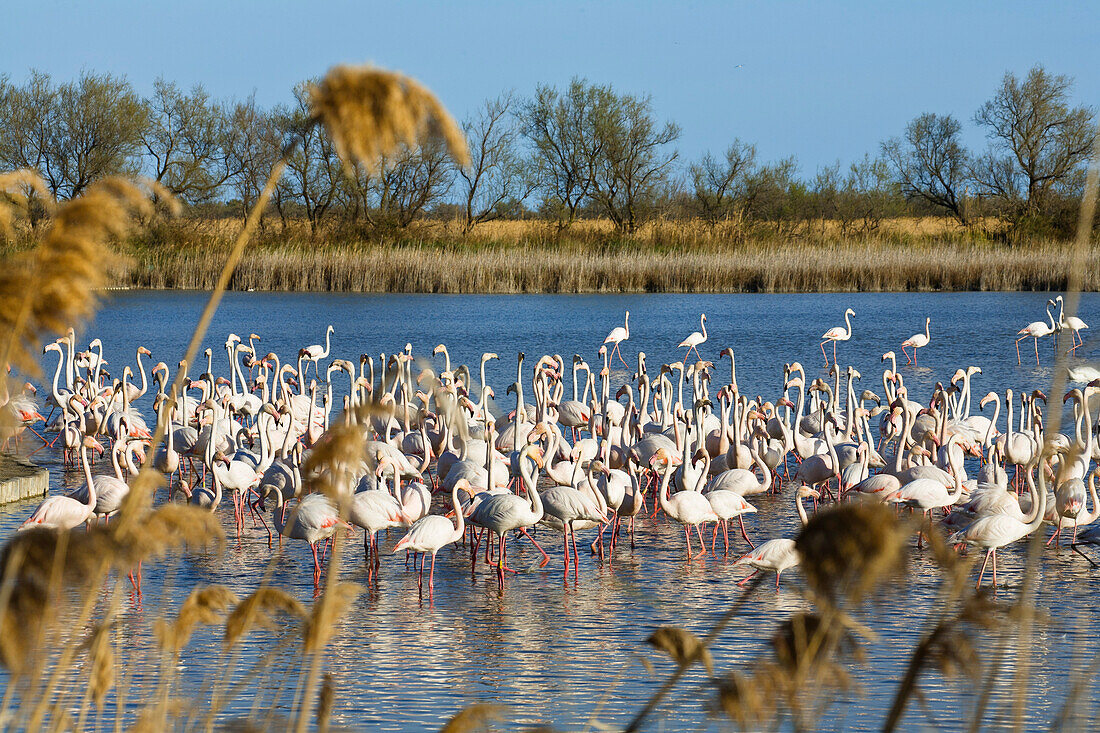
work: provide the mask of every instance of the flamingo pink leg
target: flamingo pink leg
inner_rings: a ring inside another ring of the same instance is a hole
[[[980,572],[976,587],[980,589],[986,567],[988,563],[993,550],[988,550]]]
[[[756,570],[737,583],[738,586],[742,586],[752,578],[758,574],[761,570]]]

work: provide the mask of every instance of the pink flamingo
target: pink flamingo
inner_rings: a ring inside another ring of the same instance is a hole
[[[27,520],[19,527],[20,531],[36,527],[45,527],[53,529],[70,530],[89,520],[96,505],[97,499],[94,479],[91,473],[87,450],[97,444],[91,436],[86,436],[81,443],[80,454],[86,482],[86,495],[83,501],[79,499],[63,495],[50,496],[41,503]]]
[[[465,530],[464,515],[458,497],[458,491],[464,490],[470,493],[472,488],[467,480],[461,479],[452,487],[452,504],[456,518],[454,526],[446,517],[438,515],[430,515],[420,518],[413,524],[408,532],[395,546],[393,555],[403,550],[424,553],[431,553],[431,566],[429,576],[429,598],[434,592],[434,567],[437,553],[441,548],[462,538]],[[422,581],[423,561],[421,561],[418,576],[418,588],[422,590]]]
[[[834,364],[836,361],[836,343],[839,341],[846,341],[850,339],[852,334],[850,317],[856,315],[851,308],[847,308],[844,315],[846,324],[846,327],[834,327],[830,329],[822,335],[822,341],[820,345],[825,361],[825,366],[828,367],[829,363],[824,347],[825,343],[832,341],[833,345]]]
[[[629,339],[629,311],[626,311],[625,318],[624,327],[617,327],[611,331],[604,341],[603,344],[612,343],[613,345],[612,353],[608,355],[609,359],[617,353],[624,366],[629,368],[621,354],[620,347],[621,342]]]
[[[926,346],[930,341],[930,334],[929,329],[930,321],[930,317],[926,317],[926,329],[923,334],[919,333],[912,336],[902,343],[902,349],[907,358],[907,362],[916,365],[916,349]],[[912,356],[905,350],[907,346],[913,349]]]
[[[327,497],[321,494],[310,494],[301,499],[298,506],[286,513],[282,511],[282,493],[274,492],[277,498],[277,503],[273,510],[273,521],[277,530],[281,535],[294,539],[305,540],[310,546],[314,561],[314,581],[315,587],[319,584],[321,572],[316,543],[329,538],[342,526],[350,529],[350,525],[339,519],[336,508]]]

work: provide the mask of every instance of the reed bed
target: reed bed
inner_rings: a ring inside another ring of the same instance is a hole
[[[627,246],[598,249],[575,245],[487,247],[466,250],[434,245],[329,245],[311,248],[269,247],[246,252],[229,285],[236,290],[426,293],[626,293],[657,292],[694,293],[905,291],[958,291],[1065,290],[1071,262],[1071,251],[1058,241],[1022,247],[947,241],[905,246],[879,240],[863,240],[830,245],[802,242],[692,250]],[[147,249],[130,255],[129,266],[123,268],[114,284],[125,287],[211,289],[220,273],[219,259],[203,249]],[[1100,287],[1100,247],[1090,246],[1083,278],[1086,291]]]

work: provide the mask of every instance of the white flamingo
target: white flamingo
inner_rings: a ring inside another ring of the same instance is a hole
[[[688,351],[685,354],[685,360],[692,351],[696,352],[697,360],[701,361],[701,357],[696,347],[707,341],[706,320],[706,315],[701,313],[700,320],[700,325],[701,331],[692,332],[688,337],[678,344],[678,348],[688,347]]]
[[[794,540],[787,538],[778,538],[763,543],[736,561],[734,565],[750,565],[755,571],[740,581],[737,585],[742,585],[761,571],[774,571],[776,575],[776,587],[778,591],[781,572],[799,564],[801,559],[796,549]],[[802,525],[805,526],[809,520],[802,502],[803,498],[810,497],[816,499],[820,496],[817,491],[804,485],[799,487],[796,496],[796,506]]]
[[[457,495],[460,490],[470,491],[471,486],[464,480],[456,483],[452,490],[452,505],[456,518],[454,526],[446,517],[438,515],[428,515],[417,520],[406,534],[396,545],[393,551],[394,555],[402,550],[431,554],[431,566],[429,576],[429,597],[434,592],[434,567],[437,553],[441,548],[462,538],[465,528],[464,515]],[[421,562],[418,577],[418,588],[422,588],[422,580],[423,562]]]
[[[856,315],[851,308],[847,308],[844,315],[845,319],[846,327],[834,327],[825,332],[822,336],[822,340],[820,345],[825,361],[825,366],[830,365],[824,348],[824,344],[831,341],[833,345],[834,364],[836,361],[836,344],[840,341],[848,341],[851,337],[852,333],[850,317]]]
[[[1069,330],[1072,332],[1073,344],[1071,351],[1075,352],[1077,348],[1083,344],[1083,338],[1079,332],[1089,327],[1083,320],[1076,316],[1064,316],[1064,297],[1060,294],[1055,300],[1059,307],[1059,315],[1058,324],[1059,330]]]
[[[930,317],[926,317],[926,323],[925,332],[916,334],[905,340],[902,344],[903,353],[907,358],[907,362],[916,365],[916,349],[926,346],[930,341],[930,333],[929,329],[930,323]],[[905,350],[908,345],[913,350],[911,355]]]
[[[659,503],[661,508],[669,517],[682,525],[684,529],[689,559],[694,559],[706,554],[707,550],[700,527],[703,523],[712,521],[716,522],[720,519],[705,496],[695,491],[683,491],[669,497],[669,483],[673,470],[673,463],[663,449],[659,449],[651,461],[651,468],[660,461],[664,464],[659,493]],[[690,527],[695,527],[701,547],[699,554],[693,554],[690,537]]]
[[[986,566],[992,557],[993,563],[993,583],[996,588],[996,550],[1030,534],[1040,527],[1043,521],[1047,500],[1045,477],[1040,470],[1040,488],[1037,492],[1034,481],[1030,472],[1026,476],[1029,491],[1032,497],[1034,515],[1029,517],[1027,521],[1003,514],[994,514],[983,516],[963,530],[952,535],[948,540],[950,544],[964,544],[973,545],[986,550],[986,556],[976,585],[980,588]]]
[[[629,368],[621,354],[620,347],[621,342],[629,339],[629,311],[627,310],[625,314],[624,326],[614,328],[604,340],[605,345],[609,343],[613,344],[612,352],[607,356],[610,360],[616,353],[625,367]]]
[[[1039,366],[1038,339],[1051,335],[1056,331],[1056,327],[1053,316],[1050,311],[1051,303],[1052,302],[1048,301],[1047,314],[1050,321],[1049,325],[1043,321],[1037,321],[1030,323],[1026,326],[1018,331],[1019,338],[1016,339],[1016,347],[1018,358],[1018,364],[1022,364],[1019,348],[1019,342],[1028,337],[1032,337],[1034,341],[1036,362],[1037,367]]]

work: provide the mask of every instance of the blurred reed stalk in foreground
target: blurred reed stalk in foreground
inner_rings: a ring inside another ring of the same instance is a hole
[[[31,730],[72,728],[71,709],[79,709],[76,727],[84,728],[90,702],[102,713],[110,690],[115,690],[115,729],[120,729],[128,713],[124,704],[128,680],[141,660],[115,654],[114,621],[119,614],[125,573],[135,566],[186,548],[217,547],[225,542],[215,515],[189,506],[166,504],[151,511],[153,496],[165,479],[149,465],[135,477],[118,517],[108,526],[65,533],[40,529],[19,533],[5,544],[0,560],[0,658],[12,677],[0,703],[0,725]],[[335,682],[321,674],[324,651],[338,621],[358,592],[353,584],[339,583],[340,539],[336,539],[329,561],[325,591],[310,610],[268,583],[279,554],[274,555],[260,587],[242,600],[221,586],[195,587],[176,613],[153,622],[160,655],[158,693],[139,708],[134,730],[163,730],[200,721],[210,730],[228,698],[225,688],[212,689],[205,716],[176,687],[175,668],[196,626],[225,624],[225,644],[232,652],[221,681],[236,695],[272,660],[265,656],[239,679],[231,680],[239,642],[251,629],[283,626],[272,621],[273,613],[300,619],[299,672],[291,721],[282,722],[301,732],[314,720],[325,729],[332,714]],[[146,189],[114,178],[91,187],[82,196],[58,205],[43,240],[0,272],[0,339],[4,361],[28,373],[38,373],[37,355],[47,334],[61,334],[95,313],[95,291],[107,284],[112,253],[108,243],[126,236],[133,216],[151,216],[154,210]],[[313,112],[306,126],[325,125],[347,167],[374,171],[384,157],[438,137],[462,165],[468,160],[463,137],[453,119],[426,88],[402,75],[372,68],[338,66],[311,89]],[[190,342],[185,359],[192,362],[213,314],[303,129],[291,134],[246,222],[236,237]],[[0,236],[8,236],[31,196],[49,200],[38,176],[22,171],[0,177]],[[338,461],[345,452],[321,452],[311,468],[319,476],[338,470],[324,461]],[[152,445],[164,438],[166,420],[157,423]],[[171,394],[180,394],[182,373],[178,373]],[[153,190],[159,200],[172,203],[163,191]]]

